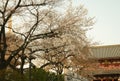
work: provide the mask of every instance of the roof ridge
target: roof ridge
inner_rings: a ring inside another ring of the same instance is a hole
[[[90,46],[90,48],[99,47],[109,47],[116,46],[120,46],[120,44],[113,44],[111,45],[100,45]]]

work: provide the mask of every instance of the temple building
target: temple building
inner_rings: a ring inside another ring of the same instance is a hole
[[[91,81],[120,81],[120,45],[106,45],[104,46],[92,46],[91,49],[93,56],[93,58],[97,60],[98,61],[98,65],[99,67],[92,72],[93,76],[93,80]]]

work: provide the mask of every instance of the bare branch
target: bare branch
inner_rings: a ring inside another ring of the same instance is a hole
[[[45,6],[47,4],[45,3],[41,3],[39,4],[33,4],[21,5],[18,7],[25,7],[36,6]]]
[[[37,39],[41,39],[54,37],[58,35],[58,33],[50,32],[48,33],[40,34],[32,36],[31,37],[30,41],[31,40],[32,41]]]

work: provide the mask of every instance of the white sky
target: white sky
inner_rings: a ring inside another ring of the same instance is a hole
[[[93,25],[93,29],[88,32],[88,37],[93,38],[94,41],[101,41],[99,42],[105,45],[112,44],[120,44],[120,36],[119,38],[120,32],[120,0],[73,0],[75,5],[82,3],[84,6],[84,7],[88,9],[88,11],[89,15],[87,16],[94,17],[95,17],[96,22],[94,26]]]

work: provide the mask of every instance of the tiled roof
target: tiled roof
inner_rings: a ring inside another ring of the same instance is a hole
[[[93,56],[93,58],[99,58],[97,59],[104,58],[116,58],[120,59],[120,45],[106,45],[104,46],[93,46],[89,49],[91,49],[91,52]]]

